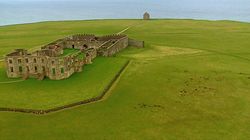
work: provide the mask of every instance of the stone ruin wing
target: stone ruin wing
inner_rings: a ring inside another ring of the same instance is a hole
[[[127,35],[115,35],[97,36],[89,34],[77,34],[75,35],[69,36],[62,39],[59,39],[44,46],[39,50],[30,53],[26,50],[22,49],[18,49],[6,55],[5,59],[7,76],[10,78],[20,78],[26,79],[30,77],[34,77],[40,80],[44,79],[46,77],[53,80],[59,80],[68,78],[76,72],[81,72],[84,65],[87,64],[91,64],[93,59],[94,59],[98,56],[111,56],[117,53],[126,48],[130,45],[136,47],[144,47],[144,41],[138,41],[133,39],[129,39]]]

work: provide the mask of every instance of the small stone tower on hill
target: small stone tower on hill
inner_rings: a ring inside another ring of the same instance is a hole
[[[150,18],[150,14],[147,12],[145,12],[143,16],[144,21],[145,20],[149,20]]]

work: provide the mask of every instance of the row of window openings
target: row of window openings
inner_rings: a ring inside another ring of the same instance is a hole
[[[19,68],[19,72],[23,72],[23,67],[21,65]],[[37,66],[34,67],[35,72],[39,71],[38,70]],[[11,72],[14,72],[14,68],[12,67],[10,67]],[[30,71],[29,67],[26,67],[27,71]],[[44,72],[45,72],[45,67],[42,67]]]
[[[83,47],[85,49],[89,48],[88,47],[88,45],[84,44]],[[75,45],[72,45],[72,48],[75,49]]]
[[[54,68],[52,68],[52,71],[53,75],[56,75],[56,69]],[[61,68],[61,74],[64,74],[64,68]]]
[[[22,60],[20,59],[18,59],[18,63],[22,63]],[[9,63],[12,64],[14,62],[11,60],[9,60]],[[29,60],[27,59],[25,59],[26,63],[29,63]],[[32,61],[35,63],[38,61],[35,59]],[[42,63],[44,63],[44,59],[42,59]],[[54,61],[52,61],[52,64],[54,64]]]
[[[19,68],[19,72],[23,72],[23,67],[20,66]],[[56,72],[55,68],[52,69],[53,75],[57,74],[56,73]],[[64,72],[64,68],[61,68],[61,72],[63,75]],[[10,68],[11,72],[14,72],[14,68],[12,67]],[[38,69],[35,65],[34,70],[35,68],[35,71],[36,73]],[[43,72],[45,72],[45,67],[41,67],[43,68]],[[29,71],[29,67],[26,67],[27,71]]]

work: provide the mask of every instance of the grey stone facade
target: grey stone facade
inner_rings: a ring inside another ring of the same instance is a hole
[[[150,18],[150,14],[147,12],[145,12],[143,16],[144,21],[145,20],[149,20]]]
[[[144,41],[141,41],[129,38],[129,46],[132,46],[138,48],[144,48]]]
[[[53,80],[59,80],[64,79],[70,77],[73,73],[77,72],[81,72],[84,65],[87,64],[91,64],[93,59],[98,56],[104,56],[108,57],[113,55],[125,48],[129,46],[129,38],[125,35],[114,35],[102,36],[98,37],[94,35],[78,34],[80,35],[74,35],[61,39],[55,41],[45,46],[41,47],[41,49],[37,51],[29,53],[27,50],[21,49],[17,49],[13,52],[6,55],[5,59],[7,76],[10,78],[21,78],[26,79],[30,77],[34,77],[42,80],[46,77]]]

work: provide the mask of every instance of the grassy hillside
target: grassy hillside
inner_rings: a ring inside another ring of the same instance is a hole
[[[100,20],[98,21],[78,21],[56,22],[45,22],[33,24],[26,24],[14,26],[0,26],[0,36],[1,42],[0,57],[16,48],[21,48],[36,49],[43,45],[47,44],[57,39],[62,38],[69,35],[81,33],[87,33],[91,34],[94,33],[98,35],[118,33],[119,32],[128,26],[138,22],[133,20],[125,22],[121,20],[113,23],[113,21],[106,21]]]
[[[103,101],[43,116],[27,114],[0,112],[0,135],[2,140],[29,139],[58,139],[62,140],[77,139],[125,139],[147,139],[196,139],[206,140],[223,139],[227,140],[246,139],[250,138],[250,76],[250,24],[228,21],[206,21],[184,20],[153,20],[149,21],[133,20],[102,20],[96,21],[50,22],[32,24],[0,27],[0,51],[2,55],[15,47],[30,48],[38,46],[69,34],[84,32],[99,34],[116,33],[131,25],[136,25],[125,32],[128,36],[146,41],[146,49],[140,49],[130,48],[123,51],[113,58],[109,58],[108,62],[118,59],[132,59],[125,72],[113,88],[107,98]],[[16,87],[21,92],[25,92],[24,88]],[[65,90],[71,86],[64,86]],[[95,84],[89,87],[96,88]],[[93,69],[99,65],[93,65]],[[2,89],[5,85],[0,84]]]

